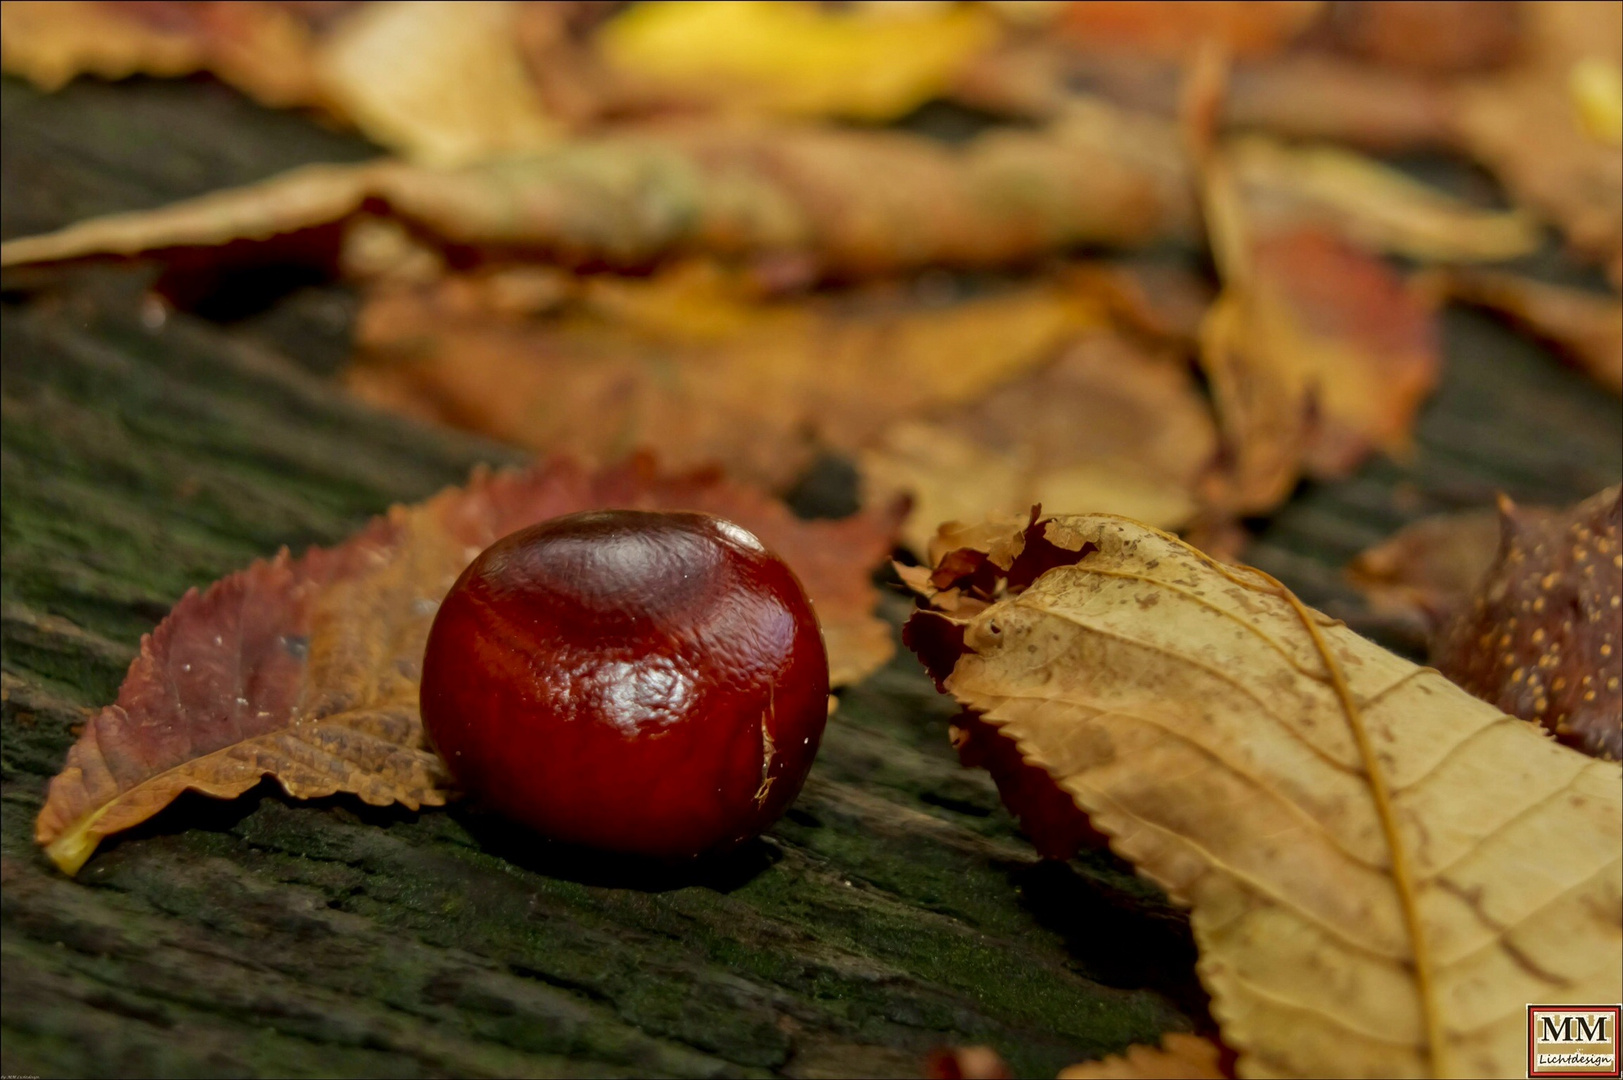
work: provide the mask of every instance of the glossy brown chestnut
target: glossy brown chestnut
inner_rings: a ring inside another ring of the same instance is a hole
[[[811,605],[792,571],[745,528],[706,514],[613,510],[566,515],[514,533],[489,547],[464,571],[443,602],[429,634],[421,686],[421,710],[428,734],[463,788],[502,814],[557,840],[669,860],[721,850],[761,833],[778,818],[798,794],[815,756],[827,716],[828,672],[826,653]]]

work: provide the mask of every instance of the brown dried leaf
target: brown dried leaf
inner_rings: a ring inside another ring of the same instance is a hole
[[[1326,479],[1348,474],[1376,448],[1399,454],[1407,448],[1415,416],[1440,377],[1440,338],[1431,306],[1381,261],[1316,230],[1304,229],[1255,240],[1246,254],[1248,269],[1218,299],[1204,325],[1201,355],[1231,458],[1231,475],[1211,498],[1237,511],[1267,511],[1284,500],[1304,470]]]
[[[1523,44],[1524,22],[1522,6],[1490,0],[1358,0],[1333,4],[1326,24],[1329,38],[1342,49],[1369,62],[1436,75],[1450,75],[1496,67],[1512,59]]]
[[[1084,334],[1046,367],[987,391],[979,399],[924,419],[909,419],[891,427],[859,458],[868,498],[882,500],[898,492],[912,495],[913,506],[903,539],[914,552],[923,555],[941,521],[980,521],[995,514],[1023,511],[1036,503],[1058,512],[1117,512],[1173,529],[1189,522],[1198,511],[1197,486],[1217,455],[1216,429],[1208,406],[1183,359],[1151,352],[1122,335],[1099,329]]]
[[[777,487],[794,480],[821,448],[854,453],[900,417],[967,404],[1046,362],[1079,330],[1103,318],[1086,297],[1051,279],[956,303],[889,286],[810,299],[762,303],[709,267],[693,265],[642,283],[600,278],[587,283],[576,300],[538,319],[504,317],[461,280],[422,290],[382,292],[371,299],[358,322],[362,357],[346,376],[352,389],[371,402],[471,429],[542,452],[566,451],[608,461],[641,446],[680,466],[720,461],[731,473]]]
[[[1159,1047],[1133,1045],[1123,1054],[1069,1067],[1058,1074],[1058,1080],[1187,1080],[1219,1080],[1233,1076],[1232,1061],[1224,1062],[1224,1049],[1208,1039],[1185,1033],[1171,1033],[1164,1037]]]
[[[1615,393],[1623,393],[1623,301],[1601,294],[1539,282],[1511,274],[1477,269],[1458,269],[1441,273],[1440,290],[1451,299],[1484,307],[1502,315],[1535,337],[1550,344],[1600,384]]]
[[[1348,578],[1380,613],[1412,615],[1433,625],[1449,616],[1473,592],[1491,567],[1499,546],[1501,529],[1498,514],[1491,510],[1474,510],[1425,518],[1407,526],[1382,543],[1359,553],[1348,566]]]
[[[757,128],[702,124],[571,142],[536,156],[453,170],[429,170],[396,162],[302,168],[256,185],[216,193],[151,211],[91,219],[55,233],[0,244],[0,266],[265,239],[350,218],[369,199],[445,243],[542,253],[567,262],[637,269],[672,255],[698,251],[752,262],[764,271],[798,280],[885,273],[931,266],[964,267],[1012,264],[1079,243],[1134,245],[1189,234],[1194,214],[1187,171],[1171,125],[1098,106],[1042,132],[995,131],[955,147],[898,132],[802,128]]]
[[[1043,859],[1068,860],[1084,848],[1102,848],[1108,839],[1096,830],[1071,799],[1045,771],[1024,761],[1015,741],[969,712],[952,723],[948,736],[964,768],[984,768],[993,778],[1004,806],[1020,821],[1021,828]]]
[[[1562,228],[1574,252],[1606,267],[1614,286],[1623,289],[1623,160],[1616,143],[1587,129],[1583,98],[1574,93],[1574,78],[1588,64],[1598,64],[1615,73],[1623,47],[1623,9],[1616,4],[1551,1],[1525,6],[1530,38],[1529,59],[1502,75],[1461,86],[1455,93],[1455,125],[1460,146],[1493,172],[1519,202]]]
[[[351,793],[372,804],[439,805],[446,799],[447,774],[425,740],[416,708],[422,651],[438,602],[473,556],[503,534],[559,514],[600,507],[700,510],[732,519],[755,532],[797,570],[824,628],[833,683],[853,682],[884,663],[891,651],[889,629],[870,613],[875,596],[866,572],[889,552],[895,518],[879,512],[832,522],[798,522],[780,503],[711,474],[657,475],[646,460],[595,475],[564,458],[521,471],[475,475],[466,487],[447,490],[417,506],[394,508],[341,546],[292,559],[285,551],[198,592],[190,591],[143,644],[114,704],[92,717],[51,787],[36,824],[36,839],[62,870],[75,873],[102,838],[151,817],[187,789],[230,799],[272,775],[295,798]]]
[[[277,107],[318,104],[320,100],[313,65],[313,28],[299,5],[264,2],[110,3],[70,0],[47,2],[9,0],[0,6],[0,67],[50,92],[83,73],[116,80],[137,74],[171,78],[207,70],[264,104]]]
[[[1543,725],[1561,741],[1591,755],[1612,760],[1623,758],[1623,549],[1623,489],[1613,487],[1566,511],[1520,509],[1502,497],[1500,507],[1501,534],[1492,566],[1432,643],[1431,662],[1458,684],[1506,712]]]
[[[1581,756],[1309,609],[1265,574],[1215,563],[1172,537],[1116,517],[1083,516],[1038,521],[1025,534],[1011,568],[1008,597],[963,620],[927,611],[910,620],[906,640],[931,643],[920,655],[953,696],[1017,741],[1023,758],[1052,775],[1124,858],[1190,908],[1200,974],[1240,1075],[1514,1076],[1526,1069],[1526,1002],[1610,1001],[1623,994],[1623,778],[1617,765]],[[1022,561],[1050,566],[1021,592],[1013,584]]]
[[[1309,140],[1326,140],[1378,151],[1444,147],[1453,143],[1453,101],[1447,85],[1315,52],[1293,52],[1236,66],[1221,117],[1224,128]],[[1060,115],[1079,99],[1078,85],[1123,107],[1169,117],[1176,111],[1182,62],[1063,45],[1046,38],[1013,41],[981,56],[960,75],[951,93],[957,101],[992,112],[1039,120]]]
[[[1084,47],[1179,58],[1185,57],[1204,44],[1219,42],[1230,55],[1260,56],[1277,52],[1302,33],[1319,17],[1326,5],[1316,0],[1290,0],[1286,2],[1258,2],[1251,0],[1100,0],[1093,2],[1068,4],[1055,29]]]

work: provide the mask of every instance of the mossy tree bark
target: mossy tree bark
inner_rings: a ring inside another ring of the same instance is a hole
[[[906,656],[844,697],[805,795],[773,833],[721,864],[664,878],[550,849],[465,807],[419,814],[369,809],[348,798],[294,803],[268,784],[231,804],[190,797],[100,851],[74,881],[57,874],[31,844],[32,819],[86,712],[112,699],[140,639],[181,595],[282,546],[337,542],[392,501],[415,500],[512,451],[375,414],[347,400],[319,375],[344,357],[349,299],[339,287],[296,289],[266,311],[229,310],[229,323],[164,313],[141,300],[150,270],[118,268],[56,276],[44,289],[7,296],[0,333],[3,368],[3,735],[0,844],[3,1067],[6,1074],[917,1075],[924,1052],[939,1044],[989,1042],[1027,1076],[1206,1022],[1185,922],[1159,895],[1107,855],[1043,866],[1006,817],[986,776],[960,770],[944,738],[949,707]],[[1615,481],[1623,467],[1615,403],[1481,320],[1457,319],[1451,382],[1427,417],[1413,463],[1374,465],[1351,483],[1304,493],[1265,533],[1253,555],[1313,601],[1357,614],[1335,577],[1345,557],[1413,516],[1505,487],[1518,497],[1563,502]],[[249,180],[304,161],[363,157],[368,148],[295,117],[263,112],[211,83],[80,85],[49,99],[6,81],[2,230],[7,237]]]

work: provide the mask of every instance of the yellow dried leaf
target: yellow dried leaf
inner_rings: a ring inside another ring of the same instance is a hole
[[[1594,57],[1586,57],[1574,65],[1569,76],[1569,89],[1580,118],[1591,137],[1603,145],[1615,148],[1623,145],[1623,73],[1618,64]]]
[[[0,6],[0,66],[47,91],[56,90],[81,73],[114,80],[136,75],[175,77],[206,70],[264,104],[276,107],[317,104],[319,100],[312,63],[314,34],[305,16],[291,5],[246,0],[242,2],[159,5],[117,4],[78,0],[45,1],[9,0]]]
[[[1173,1033],[1164,1037],[1160,1046],[1134,1045],[1120,1055],[1112,1055],[1099,1061],[1072,1066],[1059,1072],[1058,1080],[1218,1080],[1233,1075],[1222,1068],[1222,1049],[1208,1039],[1182,1033]]]
[[[138,74],[167,77],[189,74],[203,68],[202,50],[195,39],[183,33],[134,23],[94,0],[62,0],[56,3],[39,0],[8,0],[0,5],[0,64],[6,73],[23,77],[44,91],[58,90],[82,72],[111,80]]]
[[[1537,221],[1520,210],[1496,211],[1476,208],[1359,153],[1328,145],[1290,146],[1259,135],[1236,139],[1226,150],[1255,222],[1272,231],[1292,222],[1310,222],[1326,226],[1362,247],[1423,260],[1448,262],[1501,261],[1535,252],[1543,240]]]
[[[972,5],[946,5],[921,11],[868,9],[832,12],[813,4],[755,2],[677,2],[639,5],[604,25],[596,39],[611,69],[652,86],[688,95],[727,110],[810,116],[828,115],[880,121],[900,116],[940,93],[972,56],[995,40],[996,20]]]
[[[433,165],[458,165],[492,157],[535,151],[556,141],[563,133],[562,126],[548,115],[524,68],[515,37],[515,6],[498,0],[406,2],[391,0],[370,5],[345,21],[322,45],[316,63],[321,85],[332,101],[370,138],[414,160]]]
[[[1617,764],[1587,758],[1314,612],[1261,572],[1221,565],[1172,537],[1121,518],[1082,515],[1035,523],[1012,564],[1011,582],[1026,560],[1047,568],[1030,586],[964,620],[923,612],[910,623],[907,637],[952,695],[1016,741],[1025,760],[1044,769],[1111,840],[1113,849],[1190,908],[1200,975],[1241,1076],[1521,1076],[1526,1068],[1526,1003],[1615,1002],[1623,992],[1623,778]]]

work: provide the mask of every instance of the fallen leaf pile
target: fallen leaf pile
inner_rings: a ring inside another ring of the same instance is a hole
[[[714,461],[780,489],[819,451],[854,460],[870,498],[912,497],[908,544],[921,551],[937,523],[1045,506],[1121,512],[1217,542],[1236,517],[1272,512],[1304,478],[1336,480],[1377,452],[1404,455],[1415,417],[1441,375],[1435,308],[1445,298],[1490,306],[1561,349],[1607,386],[1623,381],[1617,300],[1459,264],[1507,261],[1536,250],[1545,220],[1563,226],[1579,255],[1608,260],[1622,192],[1604,47],[1623,32],[1583,5],[1545,4],[1527,18],[1361,6],[1168,4],[829,6],[787,4],[535,5],[480,3],[49,5],[5,4],[7,68],[51,88],[78,74],[212,72],[270,103],[303,105],[355,124],[405,159],[302,169],[253,186],[6,242],[3,266],[205,250],[331,228],[345,234],[338,269],[369,295],[350,386],[374,403],[534,448],[610,460],[642,446],[680,463]],[[1071,282],[1121,277],[1117,266],[1077,261],[1078,249],[1198,245],[1203,226],[1222,290],[1192,304],[1177,335],[1142,325],[1143,305],[1115,303],[1084,332],[1015,299],[1051,290],[1057,256]],[[1361,153],[1364,147],[1466,151],[1503,176],[1523,204],[1505,211],[1447,195]],[[940,97],[1037,119],[1032,127],[994,126],[954,145],[908,132],[828,125],[831,116],[883,123]],[[941,271],[1023,273],[1027,283],[943,306],[875,303],[873,296],[939,292]],[[619,290],[730,310],[674,313],[658,327],[580,297]],[[696,264],[747,286],[715,304],[662,285]],[[271,92],[232,58],[273,55],[288,86]],[[548,296],[510,305],[515,283],[551,275]],[[1444,267],[1410,282],[1389,255]],[[1228,59],[1226,78],[1203,78],[1196,56]],[[1548,169],[1520,131],[1552,142]]]
[[[1116,851],[1189,908],[1212,1012],[1242,1075],[1519,1075],[1526,1062],[1526,1002],[1611,1001],[1623,991],[1623,777],[1617,764],[1584,756],[1309,609],[1265,574],[1220,564],[1166,534],[1109,516],[1059,516],[942,557],[927,594],[952,586],[990,599],[973,613],[920,612],[909,622],[908,640],[947,692],[1017,745],[1020,755],[1069,795]]]
[[[1621,916],[1618,756],[1623,753],[1618,491],[1564,512],[1513,509],[1414,525],[1349,568],[1374,607],[1429,637],[1441,675],[1381,651],[1255,571],[1234,567],[1253,518],[1276,512],[1304,482],[1335,483],[1380,454],[1408,457],[1418,416],[1444,375],[1439,309],[1450,301],[1489,309],[1614,392],[1623,392],[1623,11],[1612,3],[514,3],[0,3],[0,66],[49,93],[76,78],[215,76],[259,101],[355,129],[390,155],[356,165],[310,165],[256,184],[0,244],[9,292],[48,284],[59,262],[146,258],[176,267],[155,286],[181,304],[180,280],[246,261],[308,258],[360,294],[353,358],[334,385],[378,407],[504,440],[545,462],[396,509],[333,549],[277,556],[185,597],[143,645],[117,700],[88,723],[38,819],[38,841],[71,874],[104,837],[148,818],[188,789],[232,797],[271,775],[295,798],[346,792],[373,804],[438,805],[449,791],[416,717],[417,669],[437,601],[476,552],[510,530],[559,513],[605,505],[709,510],[749,526],[793,565],[816,603],[836,685],[864,679],[892,650],[869,573],[900,545],[924,561],[895,570],[925,600],[904,638],[961,706],[951,737],[964,765],[984,767],[1042,856],[1106,844],[1189,908],[1221,1041],[1181,1034],[1067,1071],[1066,1076],[1520,1075],[1527,1003],[1617,1000]],[[777,498],[830,456],[854,468],[862,512],[838,521],[797,521]],[[933,1054],[935,1075],[1006,1075],[996,1047]],[[1437,153],[1481,167],[1449,193],[1420,179]]]
[[[295,798],[351,793],[372,804],[439,805],[446,800],[447,773],[426,742],[418,713],[418,684],[424,644],[440,599],[473,557],[500,536],[556,515],[600,507],[697,510],[721,515],[754,531],[792,566],[808,591],[823,627],[834,685],[855,682],[885,662],[892,650],[889,628],[870,613],[875,597],[866,572],[889,552],[894,519],[877,513],[834,521],[796,521],[783,505],[710,473],[658,474],[646,459],[597,474],[559,458],[523,471],[477,474],[465,488],[450,489],[414,507],[397,507],[336,548],[293,558],[286,552],[185,596],[143,644],[114,704],[92,717],[51,787],[36,824],[36,838],[59,868],[73,874],[105,837],[151,817],[187,789],[232,798],[272,775]]]

